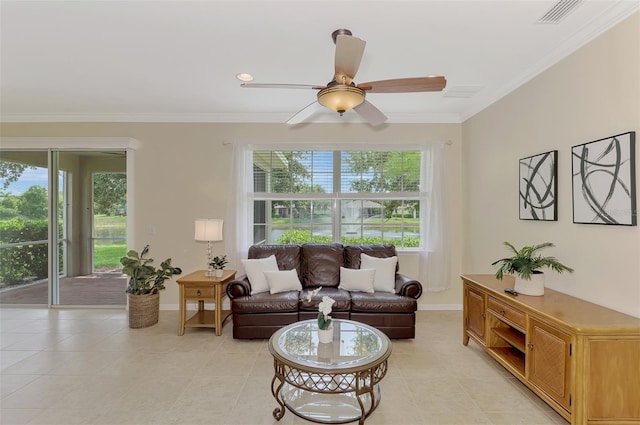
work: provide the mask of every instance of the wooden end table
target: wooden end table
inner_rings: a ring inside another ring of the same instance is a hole
[[[235,278],[236,270],[224,270],[222,277],[206,276],[206,270],[199,270],[176,280],[179,286],[180,300],[180,307],[178,335],[183,336],[186,327],[196,327],[215,328],[215,334],[218,336],[222,334],[222,329],[224,322],[231,312],[222,308],[222,302],[226,294],[226,286]],[[187,301],[197,301],[198,305],[198,310],[195,315],[186,320]],[[205,303],[206,301],[215,303],[215,310],[205,310]]]

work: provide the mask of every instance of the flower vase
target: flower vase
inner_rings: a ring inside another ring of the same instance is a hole
[[[318,334],[319,342],[322,343],[331,343],[333,340],[333,336],[334,330],[333,326],[330,326],[329,328],[325,330],[321,329],[318,329]]]
[[[215,269],[214,271],[214,275],[217,279],[218,278],[222,277],[223,273],[223,270],[221,269]]]

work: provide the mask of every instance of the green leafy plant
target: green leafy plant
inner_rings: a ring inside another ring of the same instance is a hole
[[[218,270],[223,270],[224,268],[228,263],[227,257],[228,256],[224,255],[221,257],[217,256],[213,258],[209,264],[213,269]]]
[[[540,268],[547,267],[559,273],[566,272],[572,273],[574,270],[560,263],[555,257],[549,256],[543,256],[537,253],[543,249],[556,246],[552,243],[548,242],[531,246],[525,246],[519,250],[514,247],[511,243],[505,241],[504,244],[515,254],[514,256],[500,259],[491,264],[500,266],[496,274],[496,279],[502,279],[504,274],[517,274],[523,279],[530,280],[532,274],[541,273]]]
[[[170,258],[162,262],[159,269],[151,265],[154,260],[150,258],[145,258],[149,251],[149,245],[146,245],[140,254],[134,250],[130,250],[127,254],[127,256],[120,259],[120,263],[123,265],[122,272],[130,277],[126,291],[129,294],[139,295],[156,294],[160,290],[165,289],[164,282],[172,276],[183,273],[180,267],[172,267]]]

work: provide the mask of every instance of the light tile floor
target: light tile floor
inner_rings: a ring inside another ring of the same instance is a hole
[[[56,310],[20,308],[1,308],[0,316],[0,424],[11,424],[276,424],[309,424],[288,411],[278,423],[271,416],[276,404],[269,390],[274,366],[265,341],[240,341],[232,339],[230,322],[225,325],[222,336],[216,337],[211,329],[188,329],[183,337],[177,335],[178,312],[161,310],[159,324],[149,328],[136,330],[128,328],[126,312],[119,310],[76,309]],[[499,366],[474,343],[464,347],[461,341],[461,311],[436,312],[419,311],[415,340],[394,340],[388,373],[382,384],[382,400],[378,408],[365,422],[370,425],[381,424],[563,424],[567,423],[529,390]]]

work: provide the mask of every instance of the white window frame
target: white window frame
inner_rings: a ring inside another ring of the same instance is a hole
[[[245,177],[248,182],[254,182],[254,161],[253,152],[257,151],[286,152],[309,152],[314,151],[333,152],[333,192],[326,193],[254,192],[252,183],[250,187],[250,191],[245,194],[247,201],[246,207],[248,218],[247,227],[253,230],[248,233],[251,238],[250,244],[254,243],[253,236],[253,231],[256,225],[253,213],[254,201],[267,201],[266,214],[266,235],[271,231],[270,217],[271,211],[268,201],[323,200],[332,202],[332,230],[333,242],[341,244],[342,230],[341,200],[403,200],[420,201],[420,217],[426,217],[429,194],[425,189],[430,171],[425,168],[428,164],[425,157],[427,153],[415,145],[411,146],[387,146],[383,148],[356,147],[342,150],[335,147],[319,147],[299,146],[275,147],[267,145],[263,146],[256,146],[247,150],[245,170],[250,174]],[[341,178],[341,152],[359,152],[361,151],[400,152],[419,152],[421,156],[420,167],[420,187],[422,191],[408,192],[340,192]],[[420,245],[416,247],[398,247],[398,251],[414,251],[425,250],[426,222],[421,219],[419,223],[419,235]],[[360,224],[362,232],[364,225]],[[269,244],[275,242],[266,240]],[[386,239],[385,243],[392,243]]]

